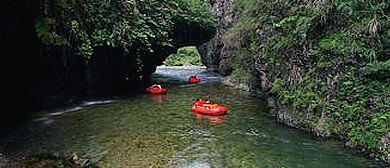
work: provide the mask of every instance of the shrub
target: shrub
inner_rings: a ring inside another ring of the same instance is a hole
[[[164,60],[164,65],[169,66],[173,66],[192,65],[202,65],[201,61],[200,60],[200,55],[197,50],[195,46],[187,46],[189,47],[184,47],[180,48],[176,54],[172,54],[166,58],[165,62]]]

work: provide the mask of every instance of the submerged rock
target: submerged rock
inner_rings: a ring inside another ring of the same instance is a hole
[[[18,167],[23,168],[45,168],[49,167],[58,168],[98,168],[86,159],[80,159],[76,156],[74,155],[73,157],[69,158],[51,155],[52,154],[40,154],[38,155],[34,155],[27,158],[25,162],[20,166]]]

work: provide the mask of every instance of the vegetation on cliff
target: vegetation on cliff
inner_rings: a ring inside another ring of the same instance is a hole
[[[359,1],[355,0],[318,0],[314,1],[282,0],[237,0],[232,6],[239,14],[238,20],[227,30],[226,37],[231,40],[226,43],[232,47],[235,55],[229,59],[228,68],[223,67],[239,80],[246,82],[250,80],[257,80],[259,73],[265,73],[267,78],[272,84],[271,91],[276,93],[285,106],[291,106],[297,113],[294,119],[294,124],[313,131],[322,136],[334,135],[343,137],[349,144],[353,144],[373,153],[379,153],[383,160],[389,160],[390,156],[390,66],[390,30],[390,6],[386,1],[378,0]]]
[[[136,46],[138,50],[153,53],[156,46],[167,46],[172,47],[175,45],[172,39],[174,20],[184,20],[190,22],[199,22],[207,30],[215,29],[217,25],[216,21],[208,12],[206,4],[201,0],[118,0],[110,1],[82,0],[64,1],[46,0],[41,2],[41,7],[39,16],[37,20],[37,34],[40,41],[47,45],[64,46],[68,46],[75,50],[75,54],[84,57],[86,62],[93,56],[94,48],[103,46],[123,49],[125,53],[133,52],[132,47]],[[139,58],[143,55],[137,55]]]

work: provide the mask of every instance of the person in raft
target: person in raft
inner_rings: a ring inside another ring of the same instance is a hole
[[[161,85],[157,84],[155,84],[151,86],[147,89],[162,89]]]
[[[194,104],[197,106],[202,106],[207,102],[203,99],[198,99],[196,103]]]
[[[195,106],[199,106],[210,109],[211,108],[217,108],[218,106],[218,104],[209,100],[205,101],[204,99],[198,99],[198,100],[195,104]]]
[[[190,78],[197,78],[197,74],[190,76]]]

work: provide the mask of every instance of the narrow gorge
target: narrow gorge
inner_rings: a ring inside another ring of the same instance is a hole
[[[92,0],[5,0],[0,3],[0,17],[5,23],[0,29],[0,69],[3,83],[2,92],[5,99],[1,101],[3,108],[0,123],[4,128],[13,126],[33,115],[36,111],[67,107],[87,99],[134,95],[140,92],[151,83],[151,76],[168,56],[184,46],[197,46],[202,62],[210,72],[222,75],[225,83],[249,92],[267,102],[269,115],[278,122],[309,133],[321,139],[336,139],[366,157],[385,167],[390,165],[390,7],[386,0],[207,0],[113,0],[108,1]]]

